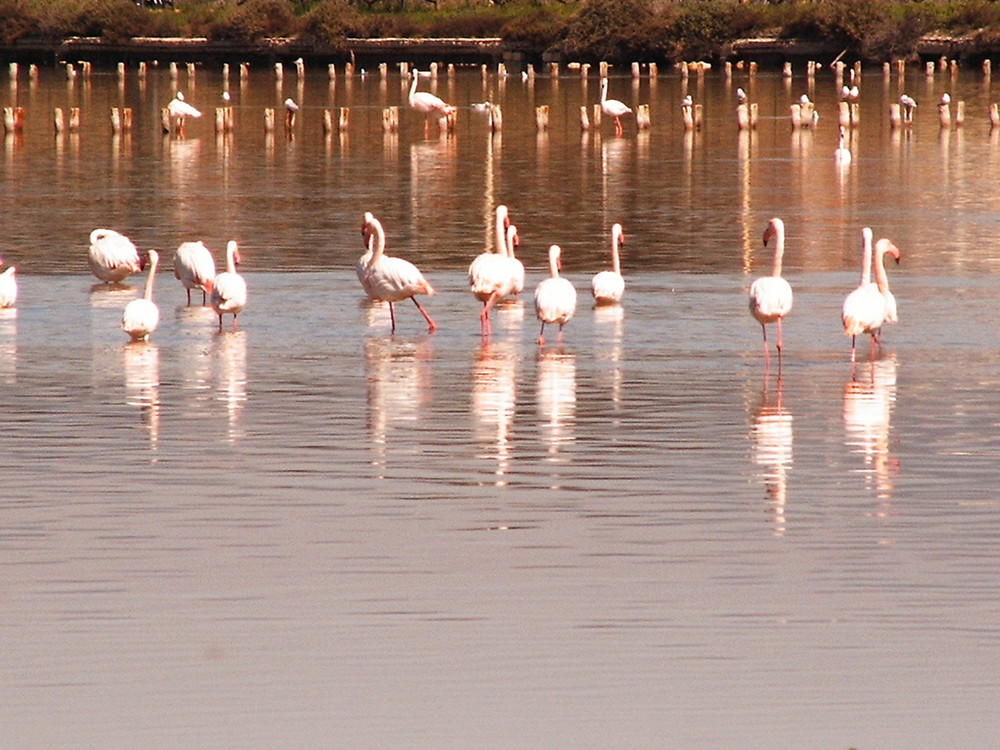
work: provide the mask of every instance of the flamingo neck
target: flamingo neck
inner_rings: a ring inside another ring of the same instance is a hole
[[[602,78],[601,89],[601,103],[604,104],[607,98],[608,84],[608,79],[606,78]]]
[[[861,286],[867,286],[870,282],[871,276],[872,254],[871,231],[866,229],[863,234],[863,254],[861,280]]]
[[[417,87],[418,83],[418,72],[414,70],[413,74],[413,78],[409,94],[409,98],[411,102],[416,92]]]
[[[507,234],[505,246],[506,256],[511,259],[515,259],[515,244],[514,239],[517,235],[516,226],[510,225],[507,230]]]
[[[874,268],[876,283],[880,292],[884,294],[889,291],[889,287],[887,275],[884,264],[884,257],[887,251],[885,247],[880,244],[876,249],[874,259],[875,259]]]
[[[560,252],[557,247],[552,247],[549,252],[550,278],[559,278],[559,260]]]
[[[781,276],[782,270],[783,255],[784,249],[784,230],[782,225],[776,225],[775,230],[775,247],[773,260],[772,273],[773,276]]]
[[[505,232],[507,221],[507,213],[503,206],[496,208],[495,237],[495,252],[502,255],[506,253],[505,236]]]
[[[612,232],[612,269],[615,274],[620,274],[620,267],[619,248],[620,234],[617,228],[614,228]]]
[[[151,302],[156,269],[158,264],[158,256],[154,253],[151,258],[149,270],[144,289],[144,299]]]
[[[384,252],[385,242],[385,236],[383,227],[378,219],[372,218],[368,226],[373,230],[375,239],[373,252],[370,264],[376,264],[382,257]]]

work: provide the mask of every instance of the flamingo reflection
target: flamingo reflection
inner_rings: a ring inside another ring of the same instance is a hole
[[[546,444],[549,461],[560,462],[559,452],[562,447],[575,439],[573,431],[576,401],[576,374],[575,355],[564,352],[561,347],[554,350],[539,351],[537,363],[536,409],[541,420],[539,425],[542,441]],[[558,487],[558,483],[554,483],[553,488]]]
[[[896,362],[893,356],[870,363],[869,377],[862,381],[853,379],[845,385],[843,410],[845,429],[845,443],[852,452],[862,455],[866,486],[871,487],[873,482],[879,504],[878,515],[886,515],[893,490],[893,475],[898,472],[898,463],[889,454],[890,418],[896,395]]]
[[[516,401],[516,347],[510,342],[493,342],[488,338],[481,341],[473,373],[473,383],[471,399],[472,409],[477,421],[477,438],[482,441],[492,440],[494,444],[494,453],[492,457],[496,459],[495,486],[505,486],[510,462],[510,433],[513,426]]]
[[[372,337],[365,341],[365,357],[368,411],[368,428],[371,436],[373,456],[372,465],[384,468],[386,464],[386,450],[389,429],[392,423],[417,423],[431,396],[431,384],[430,363],[432,351],[430,341],[425,339],[418,341],[397,340],[391,337]]]
[[[777,536],[783,535],[786,528],[785,514],[787,475],[792,463],[793,451],[793,417],[782,405],[782,380],[778,378],[775,399],[771,402],[766,384],[761,396],[761,400],[754,413],[750,434],[755,463],[761,467],[767,497],[774,520],[774,531]]]
[[[214,354],[218,364],[216,391],[217,399],[225,405],[228,418],[228,441],[233,442],[241,436],[239,421],[241,413],[247,399],[247,378],[246,371],[247,349],[247,335],[245,331],[239,330],[219,335],[214,338]]]
[[[150,449],[157,450],[158,443],[160,402],[158,393],[159,387],[159,353],[156,343],[131,341],[124,346],[123,353],[124,360],[123,364],[126,400],[126,404],[140,408],[142,423],[148,434]]]
[[[0,382],[11,384],[16,381],[17,344],[17,308],[1,308],[0,313]]]
[[[596,337],[595,357],[602,365],[602,377],[605,372],[610,382],[606,385],[606,392],[610,393],[612,402],[616,407],[620,405],[623,379],[622,363],[622,344],[624,317],[624,308],[620,305],[604,305],[595,307],[593,311]],[[606,363],[607,371],[603,368]]]

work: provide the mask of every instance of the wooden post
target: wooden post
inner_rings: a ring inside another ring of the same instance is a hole
[[[348,130],[350,111],[349,107],[340,107],[339,122],[338,127],[340,132],[343,133]]]
[[[71,107],[69,115],[69,132],[74,133],[78,132],[80,127],[80,107]]]
[[[116,107],[112,107],[110,111],[110,117],[112,133],[118,135],[121,131],[121,115],[119,109]]]
[[[649,130],[651,126],[650,108],[649,104],[641,104],[637,106],[636,115],[637,130],[642,131]]]
[[[580,123],[582,131],[587,131],[590,129],[591,125],[588,113],[588,109],[587,106],[580,106]]]
[[[64,113],[63,108],[57,106],[54,110],[53,121],[55,133],[58,135],[63,133],[65,128]]]
[[[265,133],[273,133],[275,125],[275,111],[273,107],[269,107],[264,109],[264,127]]]

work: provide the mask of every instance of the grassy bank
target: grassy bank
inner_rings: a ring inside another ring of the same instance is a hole
[[[175,0],[175,7],[143,8],[131,0],[0,0],[0,43],[11,45],[21,40],[95,36],[119,43],[135,36],[192,37],[249,42],[268,37],[295,37],[332,54],[344,49],[346,38],[413,37],[501,37],[509,47],[525,52],[531,60],[551,53],[583,61],[674,61],[684,59],[718,59],[725,44],[739,38],[765,36],[831,43],[852,57],[873,61],[915,57],[919,39],[931,33],[964,38],[969,56],[987,56],[1000,48],[1000,3],[983,0],[833,0],[773,2],[742,2],[735,0],[498,0],[490,5],[487,0],[353,0]]]

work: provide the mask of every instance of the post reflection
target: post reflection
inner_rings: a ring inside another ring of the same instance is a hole
[[[242,436],[242,429],[240,425],[240,419],[243,408],[247,400],[247,377],[246,373],[247,343],[246,332],[242,330],[221,332],[215,335],[213,343],[213,354],[217,364],[216,398],[225,406],[228,420],[227,439],[233,443]]]
[[[133,342],[126,343],[123,349],[123,365],[126,399],[127,405],[139,408],[143,427],[147,430],[150,449],[155,451],[158,446],[160,408],[159,391],[160,380],[159,375],[159,350],[154,342]]]
[[[894,476],[898,471],[898,462],[891,457],[889,450],[889,441],[891,412],[896,398],[896,361],[893,356],[870,363],[868,370],[862,370],[868,376],[849,381],[844,388],[843,412],[845,428],[845,443],[852,453],[860,454],[863,458],[863,472],[867,489],[874,487],[878,501],[877,516],[887,515],[894,487]]]
[[[776,384],[774,397],[770,395],[766,381],[759,401],[753,413],[750,435],[755,463],[760,466],[765,488],[765,496],[773,519],[775,536],[782,536],[786,529],[786,503],[787,475],[793,461],[793,415],[782,405],[782,381],[779,377]]]
[[[477,441],[493,443],[489,457],[496,461],[495,485],[499,487],[507,484],[511,456],[510,437],[515,412],[517,363],[516,348],[512,342],[492,342],[487,338],[480,344],[473,372],[471,403],[476,422]]]
[[[547,460],[559,464],[565,460],[560,455],[561,449],[575,440],[574,428],[576,398],[576,371],[575,356],[560,348],[540,351],[537,363],[536,408],[540,419],[539,426],[541,438],[547,449]],[[559,487],[558,476],[553,473],[551,486],[554,490]]]
[[[383,470],[386,466],[389,428],[394,424],[418,422],[431,396],[431,363],[432,347],[430,339],[406,340],[390,337],[370,337],[365,343],[365,362],[368,412],[368,427],[372,448],[372,464]]]

